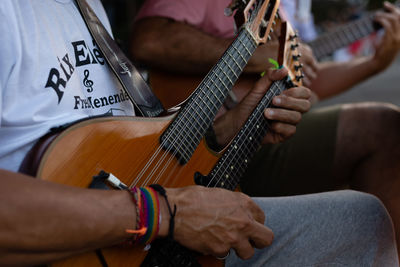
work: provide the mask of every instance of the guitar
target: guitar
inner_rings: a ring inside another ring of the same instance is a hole
[[[375,13],[371,13],[366,15],[361,18],[348,23],[342,26],[338,27],[331,31],[322,34],[316,39],[307,43],[312,49],[314,55],[317,60],[321,60],[325,57],[330,55],[337,50],[365,37],[382,28],[382,26],[374,21]],[[399,6],[399,2],[395,5]]]
[[[302,83],[302,75],[301,71],[298,67],[300,64],[297,58],[292,56],[297,54],[297,45],[298,43],[297,36],[288,22],[282,22],[281,30],[278,61],[281,66],[285,66],[289,71],[288,76],[280,81],[274,81],[267,92],[260,101],[238,133],[230,143],[211,171],[205,176],[199,173],[196,174],[197,183],[210,187],[219,187],[231,190],[235,190],[239,184],[241,178],[245,172],[252,158],[260,146],[262,141],[269,129],[268,121],[264,116],[264,110],[270,106],[272,100],[275,96],[279,95],[285,90],[294,86],[300,86]]]
[[[244,22],[236,38],[217,63],[206,76],[198,87],[179,110],[163,117],[150,118],[136,117],[100,117],[82,121],[68,127],[59,134],[44,136],[24,161],[24,166],[31,166],[30,170],[22,168],[25,173],[34,174],[37,178],[67,185],[89,188],[93,184],[91,179],[103,170],[116,176],[127,186],[143,186],[155,183],[168,187],[182,187],[194,184],[195,171],[206,172],[212,169],[221,154],[211,150],[206,144],[203,137],[230,90],[258,45],[267,41],[279,4],[279,0],[238,0],[234,2],[238,9],[235,14],[241,14]],[[115,246],[92,253],[88,253],[54,263],[55,266],[139,266],[147,255],[143,247],[128,248],[121,246]],[[213,257],[200,256],[198,261],[207,266],[223,263]],[[187,250],[178,248],[175,258],[181,259],[186,257]],[[33,155],[38,147],[42,148],[39,154]],[[45,149],[39,145],[45,143]]]

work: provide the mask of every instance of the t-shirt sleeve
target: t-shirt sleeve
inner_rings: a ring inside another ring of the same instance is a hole
[[[197,0],[146,0],[139,11],[136,17],[135,21],[148,17],[164,17],[172,19],[178,21],[185,22],[191,25],[195,26],[199,26],[204,20],[206,13],[207,5]]]
[[[16,52],[16,48],[18,43],[16,39],[16,31],[15,26],[13,22],[16,16],[12,7],[10,1],[0,1],[0,32],[2,36],[7,38],[3,38],[0,44],[0,109],[0,127],[3,122],[2,118],[3,112],[3,95],[14,65],[17,51]]]

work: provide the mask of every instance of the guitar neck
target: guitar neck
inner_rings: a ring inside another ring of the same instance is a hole
[[[220,187],[231,190],[236,189],[239,184],[240,179],[246,170],[253,156],[258,149],[269,128],[269,123],[264,116],[264,111],[271,103],[273,97],[280,94],[290,86],[290,81],[285,79],[283,80],[274,82],[252,113],[237,135],[223,154],[207,177],[206,184],[207,187]]]
[[[190,97],[173,121],[161,137],[161,143],[164,148],[175,153],[182,164],[186,163],[190,158],[206,132],[213,122],[214,118],[234,84],[242,72],[248,61],[256,49],[257,44],[247,27],[244,27],[230,46],[225,52],[217,64],[213,67]],[[177,143],[173,140],[181,140]]]
[[[308,44],[312,49],[315,57],[319,60],[331,54],[337,50],[365,37],[382,27],[373,21],[374,14],[369,14],[369,15],[340,27],[331,32],[328,32],[322,35],[313,41],[309,42]]]

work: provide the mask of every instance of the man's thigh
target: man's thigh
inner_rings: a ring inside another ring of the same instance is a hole
[[[297,128],[296,134],[284,143],[273,145],[265,145],[258,151],[243,178],[241,182],[241,187],[242,191],[252,196],[280,196],[320,192],[339,188],[332,174],[335,150],[338,120],[341,108],[340,104],[335,106],[313,109],[305,115]]]
[[[394,232],[392,223],[386,210],[380,201],[374,196],[364,193],[348,190],[288,197],[255,198],[256,203],[262,208],[266,216],[265,225],[271,228],[274,233],[274,240],[271,246],[261,250],[256,250],[255,256],[249,260],[243,261],[236,257],[233,250],[227,260],[227,266],[353,266],[398,266],[397,252],[394,240]]]

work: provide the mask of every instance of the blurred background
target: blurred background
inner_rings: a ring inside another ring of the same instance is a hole
[[[342,103],[368,101],[380,101],[393,103],[400,106],[400,56],[387,70],[360,84],[347,92],[340,95],[321,102],[317,105],[322,106],[337,103]],[[323,33],[343,24],[358,18],[370,12],[382,8],[383,0],[313,0],[312,3],[314,19],[319,34]],[[135,16],[141,5],[144,0],[102,0],[112,25],[114,36],[123,50],[127,51],[127,45]],[[338,60],[354,56],[368,54],[373,48],[373,44],[374,38],[369,37],[362,40],[357,44],[341,50],[331,58]],[[202,0],[193,0],[197,2]],[[392,0],[389,2],[396,2]]]

